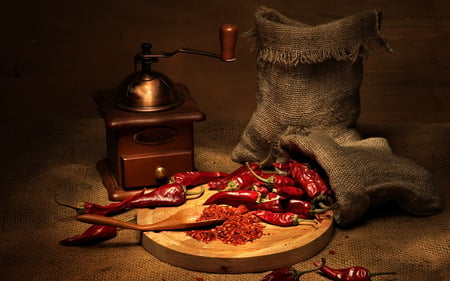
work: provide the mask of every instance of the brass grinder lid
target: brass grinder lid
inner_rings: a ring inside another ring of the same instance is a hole
[[[166,110],[176,107],[184,103],[184,99],[183,95],[177,92],[172,81],[165,75],[159,72],[152,71],[151,67],[153,63],[158,62],[158,55],[152,54],[151,50],[153,46],[149,43],[141,43],[142,51],[135,56],[135,69],[137,64],[141,64],[141,71],[133,73],[124,79],[119,86],[117,95],[113,101],[115,107],[126,110],[136,112],[150,112]]]
[[[144,72],[135,73],[124,79],[119,87],[118,94],[113,102],[116,107],[129,111],[140,112],[151,112],[167,110],[177,107],[184,103],[184,96],[176,90],[171,80],[165,75],[161,73],[153,71],[142,71]]]

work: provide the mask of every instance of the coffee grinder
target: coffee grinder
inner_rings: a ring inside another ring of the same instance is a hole
[[[166,183],[170,176],[176,173],[193,170],[194,143],[193,139],[193,123],[205,120],[205,115],[200,110],[185,85],[172,82],[169,77],[159,72],[152,70],[152,65],[163,58],[168,58],[179,53],[207,56],[227,62],[235,61],[235,47],[237,36],[237,25],[225,24],[220,27],[220,53],[214,53],[205,51],[183,48],[170,52],[153,52],[151,43],[141,43],[141,50],[134,58],[135,72],[124,79],[120,84],[117,92],[112,95],[106,94],[97,94],[94,98],[104,122],[106,134],[107,157],[97,162],[97,167],[110,200],[119,201],[135,193],[145,187],[157,186]],[[137,65],[141,65],[141,69],[137,71]]]

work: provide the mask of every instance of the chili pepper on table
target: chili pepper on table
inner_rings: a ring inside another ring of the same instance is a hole
[[[222,190],[226,190],[224,191],[231,190],[240,190],[247,189],[251,188],[254,184],[257,184],[258,180],[255,178],[253,174],[248,171],[244,171],[239,175],[237,175],[231,178],[226,185]]]
[[[311,203],[312,202],[295,199],[290,199],[285,206],[285,211],[290,212],[297,214],[300,218],[306,219],[314,217],[314,215],[318,214],[322,214],[333,209],[334,206],[323,206],[326,208],[317,208]]]
[[[110,215],[126,211],[135,208],[146,208],[162,206],[177,206],[183,204],[186,200],[187,193],[185,188],[183,185],[176,183],[161,185],[147,194],[145,189],[131,197],[125,199],[117,203],[113,203],[108,205],[101,205],[93,203],[84,203],[85,210],[84,213],[89,214]]]
[[[323,259],[322,258],[322,263],[316,268],[304,271],[299,271],[290,266],[274,270],[265,276],[264,277],[261,281],[298,281],[302,275],[316,271],[325,264],[325,260]]]
[[[285,175],[289,173],[290,167],[289,163],[272,163],[272,164],[277,172]]]
[[[301,188],[294,186],[280,186],[276,188],[272,191],[283,197],[288,198],[296,199],[300,199],[304,197],[305,193]]]
[[[285,212],[284,201],[288,200],[286,199],[278,196],[277,198],[260,202],[261,203],[246,204],[245,206],[250,210],[263,210],[270,211],[276,213],[281,213]]]
[[[85,231],[82,234],[71,237],[60,241],[60,244],[66,246],[80,246],[89,245],[97,243],[113,238],[117,236],[117,231],[116,227],[100,225],[92,225]]]
[[[319,174],[318,172],[297,161],[291,159],[289,160],[290,170],[290,175],[294,180],[300,184],[300,185],[305,191],[307,195],[310,199],[314,199],[320,195],[327,195],[331,194],[331,190]]]
[[[228,173],[217,171],[190,171],[186,172],[182,172],[174,174],[170,179],[168,183],[178,183],[185,186],[196,186],[208,183],[208,182],[222,178],[228,176]]]
[[[244,173],[248,173],[248,170],[247,165],[244,164],[226,176],[222,178],[208,182],[208,185],[210,189],[215,190],[221,190],[225,189],[230,181],[234,178],[243,174]],[[251,163],[249,164],[251,168],[256,170],[261,168],[260,167],[257,163],[256,163]]]
[[[238,190],[236,191],[222,191],[214,194],[207,199],[204,203],[204,205],[217,204],[224,204],[236,207],[240,205],[243,205],[260,202],[261,196],[259,192],[252,190]]]
[[[276,199],[280,197],[276,192],[270,192],[266,195],[265,199],[267,200],[271,200]]]
[[[257,174],[247,162],[246,164],[249,170],[257,180],[267,184],[272,188],[277,188],[287,186],[293,186],[295,185],[295,181],[290,177],[282,175],[269,173],[265,173],[261,172],[262,173]]]
[[[270,193],[269,189],[265,186],[264,185],[254,184],[251,189],[252,190],[258,191],[261,195],[261,198],[265,198]]]
[[[388,272],[372,273],[367,269],[363,267],[359,266],[355,266],[347,268],[341,269],[334,269],[324,265],[319,268],[320,273],[324,276],[334,281],[370,281],[372,276],[380,275],[397,274],[394,272]],[[320,264],[316,262],[314,265],[317,266]]]
[[[270,211],[264,210],[256,210],[248,212],[256,216],[267,223],[274,225],[281,226],[285,227],[298,225],[301,222],[311,222],[316,224],[317,222],[314,220],[302,219],[296,214],[289,212],[279,213],[275,213]]]

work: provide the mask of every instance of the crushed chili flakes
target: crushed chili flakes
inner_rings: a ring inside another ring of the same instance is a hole
[[[194,230],[186,231],[187,235],[199,241],[207,243],[216,240],[222,241],[224,243],[234,245],[241,245],[259,238],[262,236],[264,226],[259,218],[249,213],[247,209],[243,206],[236,207],[228,206],[223,206],[212,204],[206,208],[198,220],[214,219],[217,218],[226,218],[223,224],[217,226],[211,229],[203,230]]]

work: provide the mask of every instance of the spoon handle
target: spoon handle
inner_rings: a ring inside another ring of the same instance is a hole
[[[133,223],[122,221],[111,217],[101,216],[103,215],[89,214],[84,214],[76,217],[77,220],[82,222],[101,225],[105,225],[110,226],[136,230],[142,230],[142,226]]]

